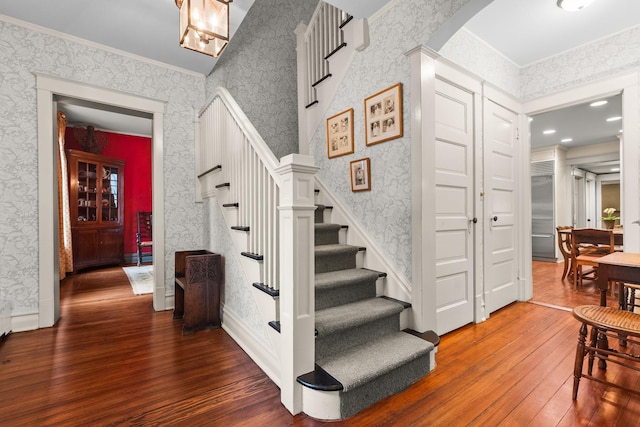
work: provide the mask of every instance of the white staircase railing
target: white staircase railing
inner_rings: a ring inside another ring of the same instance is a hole
[[[296,29],[297,42],[298,94],[298,109],[300,144],[300,154],[307,154],[309,140],[324,117],[323,116],[350,64],[354,53],[367,47],[369,43],[367,22],[363,19],[356,19],[333,5],[320,1],[308,25],[300,24]]]
[[[228,184],[228,200],[238,204],[236,227],[248,228],[249,232],[247,242],[246,255],[255,258],[261,257],[262,263],[260,282],[274,291],[279,289],[278,265],[279,261],[278,248],[279,225],[277,208],[279,197],[280,177],[275,170],[281,165],[255,130],[247,128],[228,106],[230,100],[217,95],[200,114],[200,140],[208,143],[201,143],[201,152],[197,168],[199,178],[205,178],[216,170],[219,188]]]
[[[247,232],[246,249],[242,254],[260,263],[259,274],[260,290],[255,290],[263,299],[264,291],[270,294],[279,294],[279,298],[272,301],[277,319],[268,319],[280,322],[280,332],[274,340],[274,353],[280,357],[273,380],[280,386],[282,402],[293,415],[302,410],[302,386],[296,382],[297,377],[314,369],[314,346],[315,310],[314,291],[314,176],[317,170],[311,157],[297,154],[289,155],[278,161],[227,90],[218,88],[199,114],[198,143],[196,169],[203,196],[215,196],[223,211],[229,208],[237,209],[237,215],[231,222],[225,214],[229,226]],[[248,278],[255,276],[255,269],[243,265]],[[242,347],[255,359],[265,356],[249,351],[239,342]],[[256,360],[259,366],[274,365],[269,363]],[[252,286],[241,283],[234,286]]]
[[[329,64],[327,58],[344,46],[344,36],[342,28],[352,17],[334,6],[320,1],[311,19],[304,37],[305,52],[307,67],[307,76],[305,85],[306,91],[306,106],[310,106],[317,102],[316,90],[316,86],[325,79],[330,76]]]

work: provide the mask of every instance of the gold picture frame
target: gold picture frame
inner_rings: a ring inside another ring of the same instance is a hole
[[[351,108],[335,115],[326,120],[327,150],[329,159],[353,153],[354,151],[354,135],[353,122],[354,110]]]
[[[390,87],[369,97],[364,100],[366,145],[368,146],[398,138],[403,136],[402,101],[402,84],[398,83]]]
[[[364,158],[356,160],[350,162],[350,167],[351,187],[353,192],[366,191],[371,191],[371,185],[370,158]]]

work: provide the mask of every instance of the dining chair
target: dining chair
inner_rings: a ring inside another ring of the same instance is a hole
[[[603,256],[614,252],[614,238],[612,230],[608,230],[588,228],[582,229],[573,229],[571,235],[571,247],[572,261],[573,281],[574,289],[578,290],[578,286],[582,286],[583,273],[583,267],[587,266],[592,268],[594,273],[594,278],[597,273],[598,259]]]
[[[137,266],[141,266],[143,255],[148,255],[152,254],[153,239],[152,238],[152,212],[138,211],[137,214],[137,226],[136,241],[138,257]]]
[[[571,232],[573,228],[572,226],[556,226],[559,250],[563,257],[564,261],[564,267],[562,277],[563,281],[567,276],[572,274],[572,266],[571,259],[572,261],[571,246]]]

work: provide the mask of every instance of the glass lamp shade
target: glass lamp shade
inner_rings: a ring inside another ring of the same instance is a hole
[[[557,6],[565,10],[570,11],[577,11],[583,9],[593,2],[595,0],[557,0]]]
[[[215,57],[219,56],[228,43],[229,37],[229,4],[232,0],[176,0],[176,4],[180,9],[180,46]]]

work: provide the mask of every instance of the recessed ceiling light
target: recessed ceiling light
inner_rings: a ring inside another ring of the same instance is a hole
[[[596,107],[604,105],[608,103],[608,101],[604,100],[600,100],[602,101],[596,101],[590,104],[591,107]]]
[[[582,9],[586,7],[595,0],[557,0],[557,6],[564,10],[571,11],[577,11]]]
[[[623,118],[620,116],[616,116],[608,118],[605,120],[608,122],[612,122],[621,120]]]
[[[623,133],[623,129],[621,129],[620,128],[619,133]]]
[[[556,130],[554,129],[547,129],[549,130],[544,130],[543,133],[544,135],[548,135],[556,133]]]
[[[613,172],[619,172],[620,170],[620,168],[614,167],[616,168],[611,168],[610,171]]]
[[[571,138],[563,138],[565,139],[561,139],[561,142],[565,143],[567,142],[571,142],[574,140]]]

